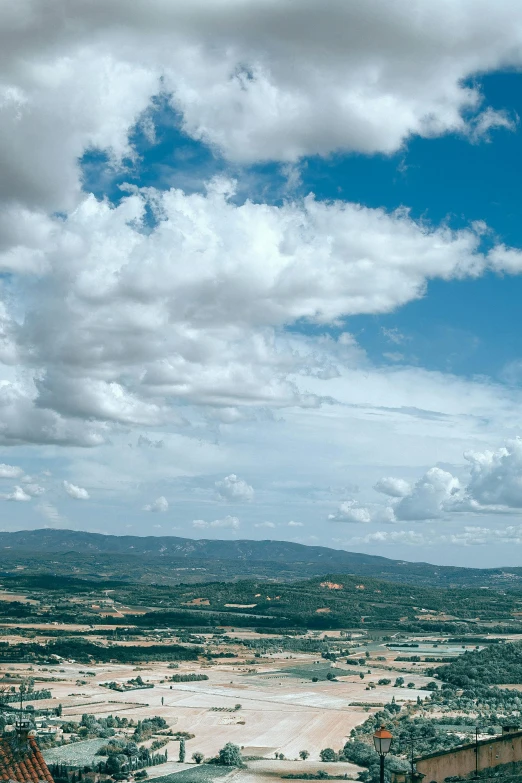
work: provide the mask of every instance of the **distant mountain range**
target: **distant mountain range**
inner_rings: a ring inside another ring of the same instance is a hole
[[[120,536],[60,529],[0,532],[0,571],[6,574],[22,569],[29,573],[41,572],[90,577],[123,578],[137,581],[165,583],[194,582],[218,580],[229,581],[248,576],[289,581],[331,573],[341,573],[369,576],[396,582],[445,587],[522,587],[522,568],[473,569],[411,562],[323,547],[271,540],[199,540],[167,536]]]

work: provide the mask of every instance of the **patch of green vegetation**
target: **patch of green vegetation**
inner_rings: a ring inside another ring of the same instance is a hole
[[[180,772],[160,777],[154,778],[154,783],[213,783],[214,780],[225,777],[230,774],[230,768],[206,764],[194,765],[194,769],[187,769]]]
[[[7,662],[25,660],[42,660],[47,661],[54,656],[58,658],[73,659],[83,663],[116,661],[122,663],[155,660],[159,661],[182,660],[197,660],[198,656],[202,652],[201,648],[193,647],[187,647],[177,644],[166,645],[134,646],[116,646],[106,647],[86,640],[74,637],[69,639],[65,638],[47,644],[33,643],[26,643],[7,645],[0,645],[0,661]]]
[[[432,672],[438,677],[446,682],[462,688],[468,687],[472,684],[522,684],[522,642],[511,642],[489,646],[483,650],[469,651],[453,660],[447,666],[435,668]]]

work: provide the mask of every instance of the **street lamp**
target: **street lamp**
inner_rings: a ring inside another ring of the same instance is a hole
[[[375,749],[380,758],[380,783],[384,783],[384,757],[389,752],[392,739],[392,735],[383,725],[374,733],[373,737]]]

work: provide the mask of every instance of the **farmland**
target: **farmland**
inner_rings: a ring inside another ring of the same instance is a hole
[[[353,728],[365,721],[375,708],[361,705],[390,701],[394,694],[399,703],[427,697],[429,693],[423,688],[428,679],[422,674],[410,674],[416,688],[402,689],[383,686],[368,690],[368,682],[379,677],[379,668],[365,667],[365,680],[345,666],[327,663],[319,657],[302,654],[275,653],[264,659],[245,662],[243,645],[231,645],[238,651],[238,657],[210,666],[204,662],[181,662],[175,673],[204,673],[209,680],[171,683],[172,670],[165,663],[151,662],[138,668],[141,677],[151,688],[120,692],[103,687],[108,681],[125,682],[136,676],[137,666],[116,664],[94,664],[89,666],[90,677],[86,678],[83,664],[63,661],[53,667],[52,698],[32,703],[40,710],[62,706],[62,722],[80,722],[83,714],[88,713],[98,718],[110,715],[132,717],[135,722],[155,716],[162,716],[172,730],[195,736],[187,741],[188,758],[196,750],[211,758],[229,741],[239,745],[246,756],[274,759],[275,754],[283,754],[287,760],[295,760],[304,748],[310,753],[310,763],[318,764],[320,750],[326,747],[342,748]],[[19,664],[4,668],[7,679],[15,682],[21,677],[48,678],[50,667]],[[327,669],[336,675],[336,682],[323,677],[314,683],[310,674]],[[170,759],[177,759],[180,743],[173,739],[165,746]],[[50,763],[60,757],[59,750],[47,750]],[[80,750],[81,745],[69,746],[67,752]],[[345,763],[343,773],[356,770]],[[151,771],[153,775],[162,771],[159,765]]]
[[[212,779],[223,772],[218,766],[194,764],[192,754],[211,761],[228,742],[238,747],[247,765],[234,773],[236,783],[284,779],[285,775],[325,773],[356,779],[361,772],[356,742],[366,748],[376,725],[386,721],[394,730],[398,755],[393,763],[401,765],[410,723],[426,734],[428,747],[450,747],[467,736],[469,720],[480,720],[495,733],[499,714],[513,715],[522,709],[519,692],[462,680],[464,653],[473,661],[472,672],[495,660],[499,674],[495,683],[520,683],[519,644],[505,645],[520,638],[517,619],[522,600],[518,592],[431,589],[340,574],[288,583],[247,580],[171,586],[29,574],[9,574],[0,583],[0,689],[4,702],[2,722],[8,726],[22,685],[26,708],[50,764],[104,771],[109,759],[134,746],[137,766],[146,767],[147,777],[167,783]],[[182,741],[186,758],[178,762]]]

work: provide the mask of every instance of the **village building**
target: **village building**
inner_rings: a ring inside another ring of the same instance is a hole
[[[11,783],[54,783],[53,778],[41,753],[36,738],[25,731],[18,730],[15,734],[0,736],[0,781],[5,781]]]

